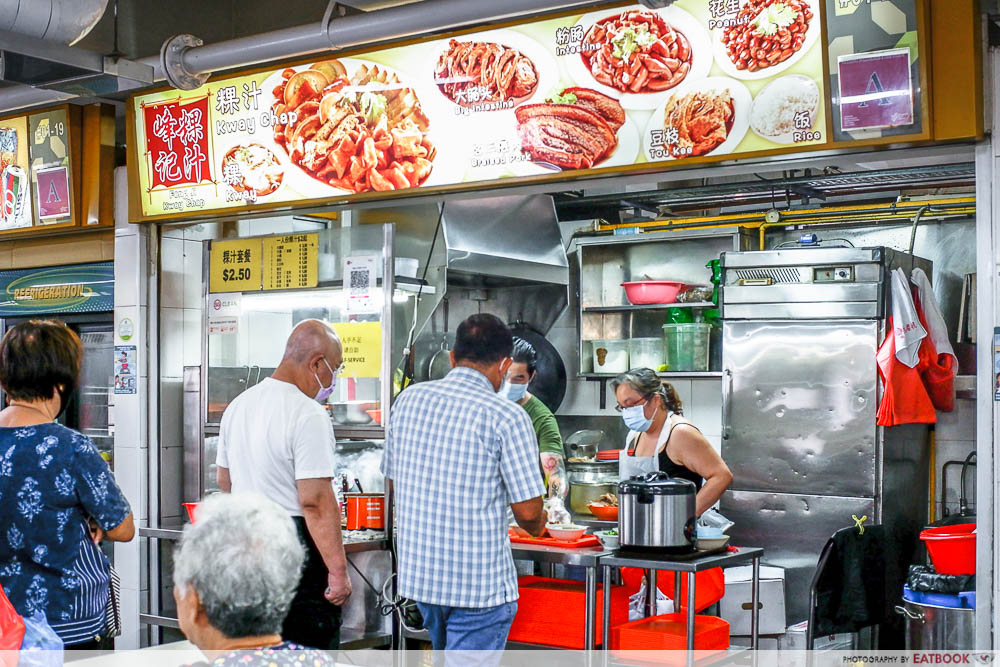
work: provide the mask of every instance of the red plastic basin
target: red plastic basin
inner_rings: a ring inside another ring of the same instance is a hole
[[[976,524],[971,523],[927,529],[922,531],[920,537],[925,543],[933,565],[936,571],[941,574],[954,575],[967,575],[976,573],[976,534],[972,532],[976,528]]]
[[[632,281],[620,284],[625,288],[627,298],[632,305],[660,304],[675,303],[679,292],[686,287],[686,283],[674,281]]]

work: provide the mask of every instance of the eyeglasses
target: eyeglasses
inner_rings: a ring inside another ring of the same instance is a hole
[[[333,376],[336,378],[344,373],[346,369],[346,366],[343,362],[341,365],[336,368],[333,372]]]
[[[643,397],[641,401],[631,406],[621,406],[620,404],[616,404],[614,407],[616,411],[620,413],[625,409],[640,406],[645,406],[653,395],[654,394],[648,394]]]

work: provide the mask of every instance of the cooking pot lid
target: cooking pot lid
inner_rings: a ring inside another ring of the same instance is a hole
[[[679,478],[671,478],[666,472],[658,471],[644,475],[632,476],[629,480],[619,483],[619,494],[634,494],[643,493],[657,495],[696,495],[697,487],[692,481]]]

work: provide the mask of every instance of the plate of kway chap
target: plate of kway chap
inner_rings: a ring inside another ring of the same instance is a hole
[[[432,90],[429,101],[435,108],[435,119],[439,108],[447,117],[481,118],[493,124],[498,114],[510,114],[517,105],[543,100],[547,90],[558,83],[558,70],[552,61],[551,55],[535,40],[512,30],[502,29],[462,36],[435,43],[425,69],[424,83],[430,82]]]
[[[654,111],[642,136],[643,149],[648,160],[652,162],[716,154],[726,154],[734,150],[749,130],[749,114],[752,98],[746,86],[738,81],[724,77],[709,77],[678,88]]]
[[[516,139],[528,160],[511,164],[511,170],[517,175],[531,175],[555,171],[617,166],[633,164],[639,150],[639,135],[637,126],[626,114],[618,100],[591,88],[567,87],[558,89],[541,103],[521,105],[515,109]]]
[[[276,156],[290,163],[283,178],[302,195],[315,197],[317,192],[329,191],[330,195],[406,189],[431,184],[456,182],[461,177],[445,172],[449,161],[437,159],[441,140],[430,129],[431,123],[418,95],[397,71],[380,64],[362,60],[345,58],[326,60],[277,72],[266,79],[262,87],[270,100],[270,109],[279,122],[260,131],[269,133]]]
[[[772,77],[792,66],[807,53],[821,34],[819,0],[743,0],[734,25],[713,30],[713,49],[716,61],[726,75],[743,80],[755,80]]]
[[[637,6],[587,13],[577,23],[585,30],[581,53],[563,56],[569,74],[579,86],[591,88],[618,99],[624,108],[632,110],[647,110],[656,108],[670,91],[685,82],[704,78],[710,71],[713,59],[711,41],[705,28],[690,14],[675,6],[652,10]]]

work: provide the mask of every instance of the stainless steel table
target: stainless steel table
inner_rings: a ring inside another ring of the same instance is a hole
[[[762,548],[739,547],[734,551],[726,551],[715,554],[682,560],[671,560],[667,557],[641,556],[616,552],[601,557],[600,563],[603,568],[605,582],[610,582],[612,567],[631,567],[645,569],[648,574],[648,585],[651,615],[656,615],[656,572],[662,570],[675,572],[675,583],[674,600],[678,610],[681,593],[681,573],[687,573],[688,593],[686,627],[686,646],[688,651],[694,651],[694,641],[696,573],[718,567],[725,567],[752,560],[751,611],[751,649],[756,649],[758,644],[759,612],[759,573],[760,559],[764,552]],[[610,616],[610,587],[604,586],[603,612],[605,620]],[[602,633],[602,645],[606,650],[609,645],[609,625],[605,622]]]
[[[578,566],[586,568],[585,575],[585,650],[593,650],[596,646],[597,574],[599,565],[603,563],[602,557],[615,553],[601,547],[583,548],[566,548],[518,543],[510,543],[514,560],[523,560],[549,564],[557,564]],[[607,637],[607,608],[605,608],[605,620],[603,637]],[[605,585],[605,595],[607,599],[609,587]]]

